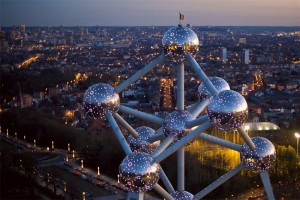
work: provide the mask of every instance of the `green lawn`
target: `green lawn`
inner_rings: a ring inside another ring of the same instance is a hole
[[[59,177],[61,180],[66,181],[67,187],[67,191],[68,189],[68,184],[70,188],[71,187],[76,188],[77,191],[74,192],[77,193],[87,192],[95,197],[102,196],[110,195],[113,194],[109,192],[104,189],[89,182],[83,179],[79,176],[72,174],[62,169],[57,166],[48,166],[50,167],[45,167],[41,169],[46,172],[51,174],[54,177]],[[69,189],[72,190],[72,189],[73,188]]]

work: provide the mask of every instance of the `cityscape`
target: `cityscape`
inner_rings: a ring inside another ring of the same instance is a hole
[[[216,26],[194,25],[187,20],[189,13],[179,13],[173,24],[165,25],[124,25],[120,26],[86,25],[33,25],[21,24],[1,26],[0,33],[1,92],[0,97],[0,139],[1,199],[80,199],[84,200],[121,199],[261,199],[298,199],[300,195],[300,160],[299,149],[300,125],[300,26],[271,25],[220,25]],[[134,160],[151,171],[134,176]],[[219,102],[232,107],[230,119],[219,110]],[[184,37],[186,33],[188,42],[180,46],[177,38]],[[276,150],[267,155],[258,154],[265,149]],[[256,154],[249,157],[248,152]]]

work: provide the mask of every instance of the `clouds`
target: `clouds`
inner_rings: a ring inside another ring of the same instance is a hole
[[[143,0],[25,0],[1,0],[1,20],[0,22],[1,26],[8,26],[21,24],[25,24],[29,26],[58,26],[61,24],[68,26],[81,25],[87,26],[98,25],[111,25],[115,26],[120,25],[175,25],[178,21],[178,12],[185,13],[185,22],[197,25],[269,25],[300,26],[300,16],[299,12],[300,6],[299,0],[235,0]]]

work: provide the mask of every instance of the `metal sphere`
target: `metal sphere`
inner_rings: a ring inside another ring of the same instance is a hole
[[[186,191],[176,191],[176,192],[171,194],[171,195],[174,199],[175,200],[193,200],[194,198],[194,196],[190,193]]]
[[[213,120],[213,126],[220,130],[225,131],[229,131],[240,127],[245,121],[248,115],[248,108],[247,103],[243,96],[237,92],[230,90],[224,90],[219,93],[219,94],[212,97],[207,107],[208,115],[211,120]]]
[[[160,168],[159,164],[154,162],[154,160],[149,154],[142,152],[137,152],[129,155],[124,158],[120,165],[119,170],[120,180],[130,191],[137,192],[143,192],[151,190],[156,183],[158,182],[159,178],[159,172]]]
[[[164,119],[163,126],[163,131],[166,137],[172,134],[176,137],[176,140],[178,140],[190,132],[190,129],[186,128],[186,123],[195,119],[196,118],[192,116],[190,112],[186,111],[178,111],[178,110],[171,113]]]
[[[268,170],[272,167],[276,159],[276,153],[274,145],[267,139],[262,137],[253,137],[251,139],[255,145],[257,147],[253,150],[251,150],[247,144],[244,144],[241,151],[240,156],[242,162],[244,163],[245,167],[251,171],[255,172],[259,172],[263,171]]]
[[[118,111],[120,103],[119,94],[115,93],[115,89],[111,86],[107,84],[101,83],[90,86],[86,91],[83,98],[84,107],[88,115],[96,119],[103,118],[105,112],[109,112],[113,113]]]
[[[187,52],[191,54],[193,56],[195,56],[199,49],[199,40],[196,33],[194,31],[187,27],[183,27],[179,25],[168,30],[164,35],[162,41],[163,48],[165,53],[168,54],[170,59],[174,61],[183,61],[184,59],[184,53]]]
[[[210,77],[209,79],[218,92],[220,92],[224,90],[230,90],[230,87],[228,83],[223,79],[219,77]],[[211,95],[204,83],[202,82],[198,88],[199,98],[200,96],[200,101],[201,101],[209,97],[211,97]]]
[[[156,134],[155,130],[149,127],[143,126],[139,127],[134,130],[139,134],[139,137],[137,139],[135,138],[131,135],[129,135],[128,139],[127,139],[131,149],[134,152],[141,152],[152,153],[155,148],[160,144],[160,141],[158,141],[151,143],[148,142],[148,139]]]

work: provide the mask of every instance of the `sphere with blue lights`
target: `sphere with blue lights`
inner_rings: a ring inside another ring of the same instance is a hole
[[[251,139],[255,145],[255,149],[251,150],[249,146],[245,143],[242,147],[242,149],[240,155],[241,160],[244,164],[247,169],[254,172],[259,172],[268,170],[274,165],[276,158],[276,153],[274,145],[267,139],[262,137],[253,137]]]
[[[176,62],[185,60],[184,59],[184,55],[185,53],[189,53],[193,56],[195,56],[199,49],[199,40],[197,34],[191,29],[190,28],[179,25],[168,30],[164,35],[162,41],[163,49],[170,59]]]
[[[119,169],[119,174],[121,183],[123,183],[130,191],[137,192],[143,192],[151,190],[153,187],[158,181],[160,177],[159,176],[160,165],[159,164],[154,162],[154,160],[149,154],[142,152],[135,152],[131,154],[126,156],[121,163]]]
[[[127,140],[132,151],[135,152],[145,152],[150,154],[160,143],[160,141],[156,141],[152,143],[148,142],[148,139],[156,134],[155,130],[149,127],[143,126],[139,127],[134,130],[138,133],[138,138],[135,138],[131,135],[130,134]]]
[[[103,119],[104,117],[105,112],[107,112],[114,113],[118,111],[120,103],[120,99],[118,94],[116,93],[114,88],[111,86],[107,84],[103,83],[100,83],[93,85],[87,89],[84,95],[83,99],[83,103],[85,110],[88,115],[89,116],[96,119]]]
[[[224,90],[230,90],[230,87],[228,83],[223,79],[219,77],[209,77],[209,79],[218,92],[220,92]],[[198,90],[199,96],[199,100],[201,101],[207,98],[209,98],[212,96],[203,82],[199,85]]]
[[[174,199],[175,200],[193,200],[194,198],[194,196],[190,193],[186,191],[177,191],[171,194],[171,195]]]
[[[224,131],[228,131],[241,127],[247,118],[248,114],[248,106],[246,101],[244,97],[240,94],[239,93],[232,90],[224,90],[212,97],[207,107],[208,116],[212,121],[214,127],[220,130]]]

